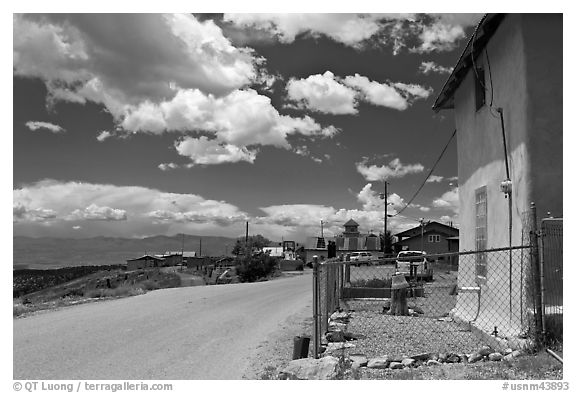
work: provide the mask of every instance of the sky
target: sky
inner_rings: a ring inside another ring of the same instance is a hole
[[[322,220],[325,236],[337,235],[350,217],[358,222],[362,233],[383,231],[384,202],[379,196],[388,181],[388,229],[395,233],[417,225],[420,218],[458,225],[458,180],[455,138],[411,205],[406,206],[431,170],[455,129],[451,111],[433,112],[432,105],[482,14],[242,14],[13,14],[13,234],[38,237],[138,237],[175,234],[241,236],[248,220],[250,232],[274,239],[302,240],[307,236],[319,236]]]

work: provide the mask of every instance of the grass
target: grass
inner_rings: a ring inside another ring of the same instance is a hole
[[[358,287],[379,288],[391,288],[392,279],[389,277],[383,278],[383,279],[375,277],[371,279],[360,279],[352,281],[351,284],[352,287]]]

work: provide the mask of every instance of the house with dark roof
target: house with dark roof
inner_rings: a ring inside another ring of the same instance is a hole
[[[127,259],[127,269],[128,271],[140,269],[155,268],[163,266],[164,262],[165,262],[164,258],[152,255],[146,254],[138,258],[132,259]]]
[[[481,250],[526,244],[527,232],[526,217],[530,217],[531,203],[535,204],[538,223],[549,212],[555,217],[563,217],[563,14],[486,14],[481,20],[435,101],[433,108],[436,112],[451,109],[454,115],[457,139],[459,191],[459,247],[461,251]],[[510,251],[510,257],[491,258],[485,253],[478,253],[475,258],[461,258],[458,275],[458,286],[463,287],[479,287],[481,291],[480,307],[477,293],[459,293],[454,315],[468,321],[473,319],[491,329],[493,320],[506,321],[498,327],[502,334],[518,335],[524,328],[526,307],[518,294],[526,293],[525,269],[522,258],[513,258]]]
[[[434,221],[430,221],[423,226],[419,225],[404,231],[395,234],[397,241],[392,244],[396,252],[404,250],[422,250],[429,254],[438,254],[458,251],[458,239],[459,231],[457,228]]]

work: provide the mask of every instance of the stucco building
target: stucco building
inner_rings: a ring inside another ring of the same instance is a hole
[[[480,22],[434,104],[434,110],[453,109],[457,133],[460,231],[460,251],[478,250],[521,245],[526,229],[523,225],[523,216],[530,211],[531,201],[536,204],[539,221],[548,211],[555,217],[563,216],[562,177],[563,102],[562,98],[563,14],[487,14]],[[482,290],[481,312],[477,321],[489,323],[488,319],[509,320],[508,332],[516,335],[522,328],[520,299],[512,296],[523,291],[521,260],[491,259],[489,255],[460,259],[459,286],[480,286]],[[475,307],[476,293],[459,294],[455,313],[468,320]],[[510,303],[510,307],[501,306]]]

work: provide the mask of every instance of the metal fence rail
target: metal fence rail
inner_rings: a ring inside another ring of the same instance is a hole
[[[469,353],[486,343],[493,346],[514,347],[536,342],[539,332],[540,278],[539,259],[530,245],[507,248],[433,255],[427,255],[425,261],[415,257],[409,259],[409,269],[397,268],[395,259],[379,259],[366,266],[357,266],[352,262],[339,259],[332,259],[314,264],[314,286],[315,324],[314,353],[317,357],[321,352],[346,347],[352,351],[370,356],[382,355],[403,356],[423,352]],[[408,287],[401,289],[392,289],[392,283],[401,280],[400,276],[405,278]],[[479,277],[477,267],[478,262],[487,264],[486,277]],[[453,260],[456,255],[458,260],[457,270],[442,261]],[[395,308],[396,301],[405,301],[407,309]]]

